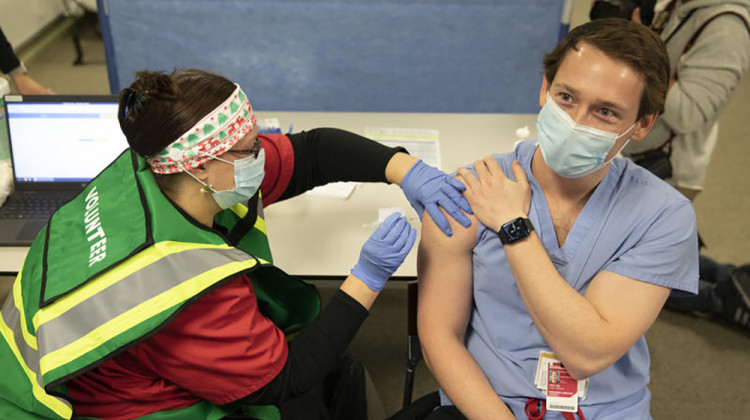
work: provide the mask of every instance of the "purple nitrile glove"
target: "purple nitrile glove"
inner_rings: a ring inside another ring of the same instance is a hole
[[[353,275],[362,281],[372,290],[377,292],[382,290],[386,282],[400,266],[410,251],[416,239],[416,230],[410,226],[405,217],[397,213],[393,213],[385,220],[366,241],[361,250],[358,262],[351,271]]]
[[[420,160],[411,167],[402,181],[401,186],[407,199],[418,214],[421,220],[426,209],[436,224],[446,235],[453,236],[447,219],[439,209],[441,207],[458,222],[466,228],[471,224],[467,216],[462,213],[461,209],[471,214],[472,210],[466,199],[462,196],[461,191],[465,190],[463,183],[437,169],[426,164]]]

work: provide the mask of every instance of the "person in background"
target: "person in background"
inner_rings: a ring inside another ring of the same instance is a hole
[[[18,58],[15,54],[11,45],[0,27],[0,71],[5,74],[9,75],[15,85],[18,92],[25,95],[52,94],[51,90],[42,86],[31,77],[23,63]]]
[[[627,143],[644,140],[663,107],[669,80],[669,61],[663,41],[645,26],[626,20],[610,18],[592,21],[573,29],[544,60],[544,76],[539,96],[538,141],[520,142],[512,153],[485,157],[457,173],[467,187],[464,193],[474,212],[469,229],[454,225],[453,237],[445,237],[427,216],[423,222],[418,261],[419,288],[418,331],[426,363],[441,386],[441,406],[426,419],[584,419],[650,419],[649,356],[644,334],[655,320],[669,294],[695,294],[698,282],[698,246],[695,215],[691,202],[671,186],[628,159],[615,157]],[[557,362],[578,385],[556,401],[546,394],[544,377]]]
[[[707,170],[718,136],[718,120],[750,63],[750,0],[692,0],[652,2],[597,0],[592,7],[591,19],[607,16],[602,10],[602,3],[622,11],[631,10],[629,19],[651,27],[665,41],[671,62],[670,83],[664,111],[647,137],[641,142],[627,144],[621,153],[643,165],[657,169],[656,173],[693,201],[703,188]],[[663,165],[658,161],[659,156],[666,160]]]
[[[616,16],[642,23],[652,28],[665,41],[671,62],[670,85],[666,100],[664,113],[658,118],[653,128],[643,141],[626,145],[622,153],[667,181],[692,201],[702,189],[719,132],[718,120],[750,64],[750,0],[671,0],[651,1],[626,0],[620,1],[598,0],[593,3],[590,15],[592,19],[611,16]],[[747,277],[748,267],[720,263],[702,254],[700,260],[701,279],[698,296],[685,298],[671,297],[665,306],[673,310],[706,314],[750,330],[750,284],[742,280]]]
[[[288,135],[259,135],[250,101],[240,87],[221,76],[199,70],[178,70],[172,73],[139,72],[134,83],[120,93],[119,121],[130,147],[70,202],[57,211],[34,242],[0,316],[0,364],[4,368],[0,384],[0,418],[71,418],[127,419],[148,416],[193,419],[216,419],[239,413],[247,418],[274,419],[282,412],[286,418],[315,419],[330,415],[316,411],[322,401],[296,409],[297,417],[283,410],[324,384],[335,390],[337,382],[328,378],[390,276],[401,265],[417,236],[403,216],[391,215],[367,240],[349,277],[318,316],[319,298],[313,287],[285,274],[273,265],[261,208],[334,181],[386,182],[399,184],[419,212],[454,212],[468,226],[468,205],[460,193],[464,184],[408,155],[403,148],[391,148],[343,130],[326,128]],[[343,411],[336,418],[355,419],[351,411]],[[312,259],[321,249],[310,249]]]

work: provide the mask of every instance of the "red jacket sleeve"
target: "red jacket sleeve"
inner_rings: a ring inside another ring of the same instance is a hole
[[[294,168],[294,151],[290,141],[286,136],[279,134],[262,134],[258,136],[261,140],[261,146],[265,151],[265,175],[260,188],[262,195],[264,207],[275,202],[283,194],[287,187],[291,178]]]

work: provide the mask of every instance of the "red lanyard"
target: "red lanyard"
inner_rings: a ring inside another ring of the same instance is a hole
[[[541,400],[534,398],[529,398],[526,403],[524,409],[526,415],[529,420],[542,420],[546,413],[546,409],[545,400]],[[568,412],[562,412],[563,417],[567,420],[575,420],[575,414]],[[577,413],[579,420],[586,420],[579,406]]]

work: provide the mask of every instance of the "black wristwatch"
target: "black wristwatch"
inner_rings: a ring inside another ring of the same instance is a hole
[[[511,244],[524,239],[530,235],[534,228],[531,222],[528,218],[519,217],[509,222],[504,224],[497,233],[503,245]]]

